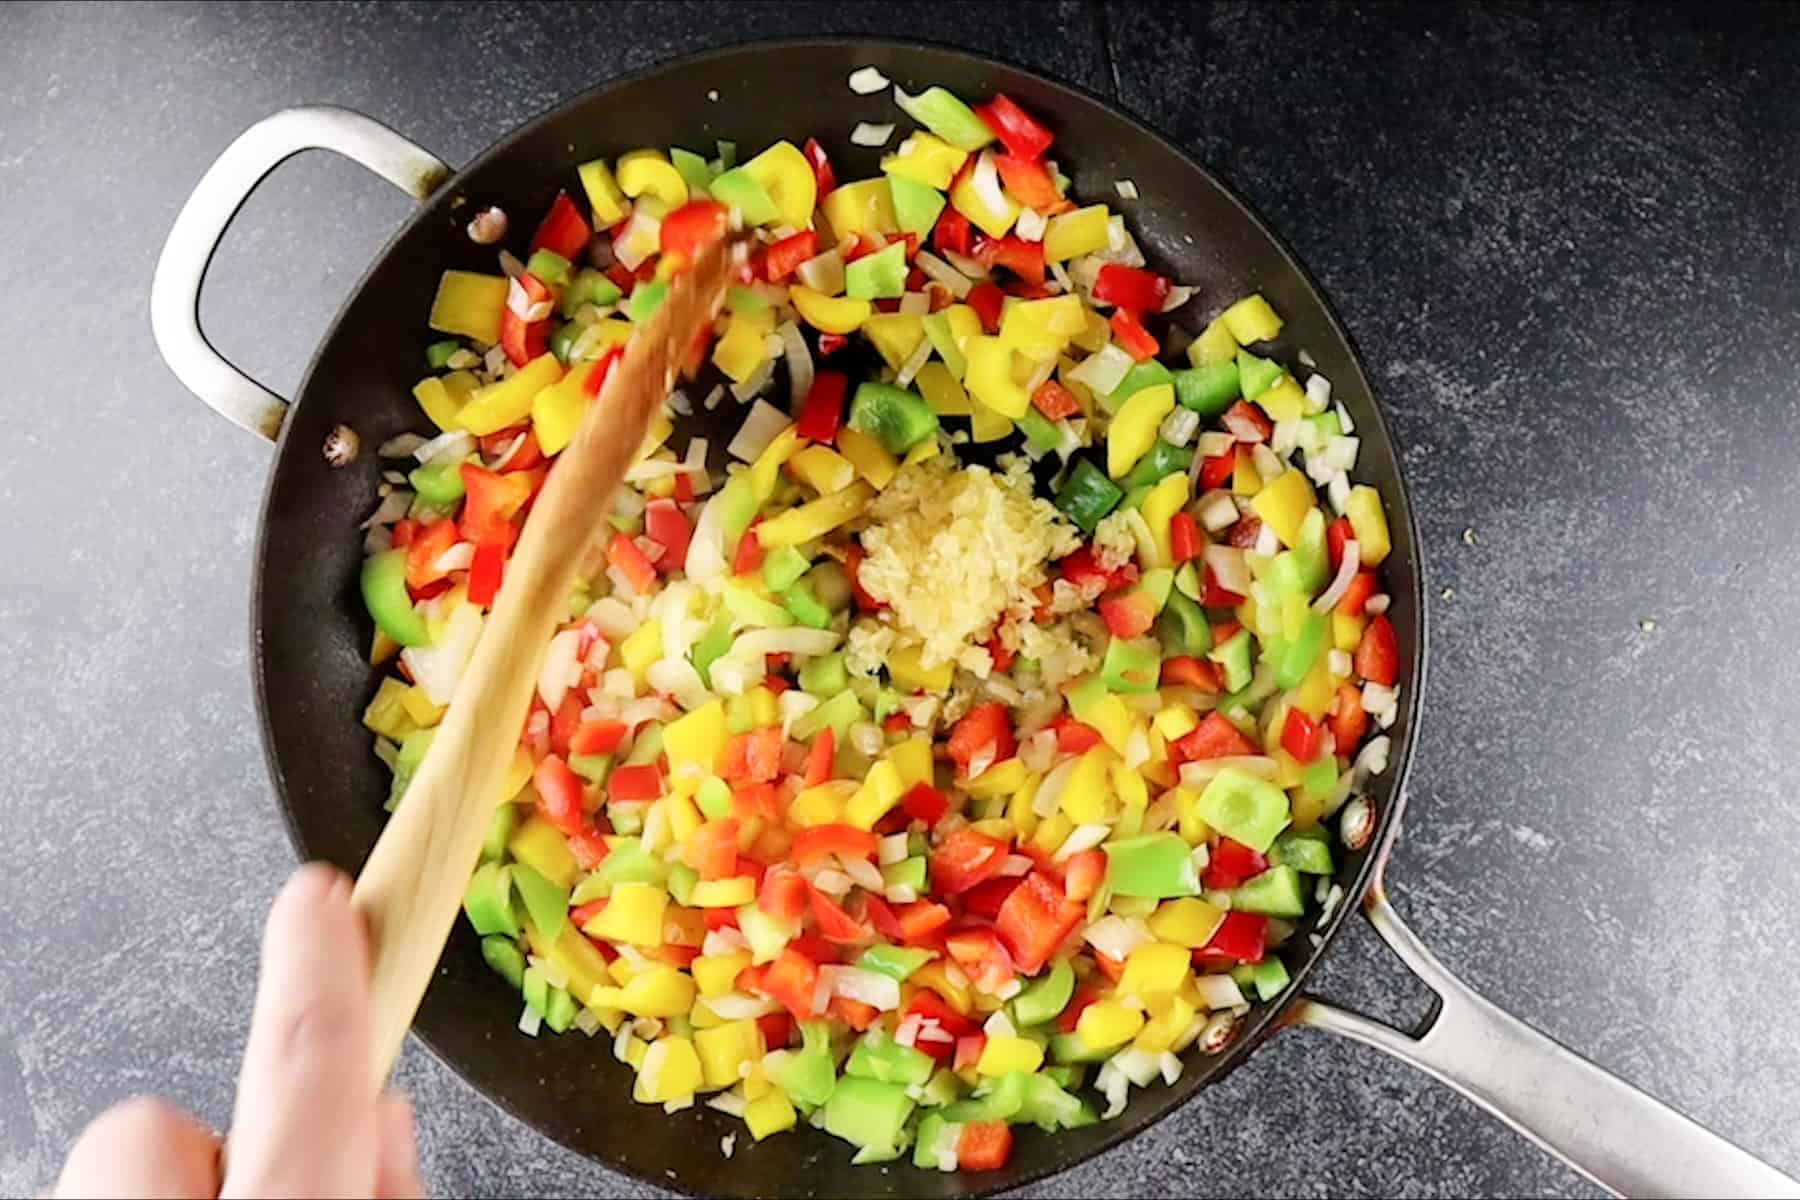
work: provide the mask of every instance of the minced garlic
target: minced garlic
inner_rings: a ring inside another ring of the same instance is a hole
[[[1031,590],[1047,580],[1046,561],[1071,553],[1079,544],[1078,534],[1051,503],[1033,496],[1028,475],[1017,471],[999,476],[980,466],[957,467],[950,456],[939,456],[903,468],[868,509],[874,521],[861,535],[867,555],[858,574],[863,589],[890,606],[893,623],[905,638],[922,642],[921,663],[927,668],[958,659],[965,646],[986,641],[1000,616],[1010,612],[1028,621],[1038,602]]]

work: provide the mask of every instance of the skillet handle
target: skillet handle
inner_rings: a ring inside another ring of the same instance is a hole
[[[1364,902],[1364,913],[1384,942],[1439,997],[1437,1009],[1413,1035],[1306,995],[1289,1011],[1288,1022],[1327,1030],[1376,1047],[1439,1079],[1604,1188],[1620,1195],[1639,1197],[1800,1197],[1800,1183],[1499,1009],[1450,973],[1401,920],[1388,901],[1379,869]]]
[[[151,314],[154,337],[168,365],[185,386],[214,410],[241,427],[273,441],[280,431],[287,402],[237,369],[213,348],[198,325],[199,295],[206,270],[224,232],[247,197],[270,171],[291,156],[306,149],[329,149],[350,158],[421,201],[431,195],[453,172],[443,161],[386,126],[351,110],[326,105],[284,109],[254,124],[235,139],[205,173],[176,218],[159,258],[151,288]]]

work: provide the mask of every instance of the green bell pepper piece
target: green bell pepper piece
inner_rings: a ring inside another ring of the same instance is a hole
[[[779,628],[793,624],[793,616],[779,604],[766,599],[733,580],[726,580],[721,591],[721,599],[725,612],[732,618],[750,627]]]
[[[430,634],[424,618],[416,611],[406,585],[406,549],[400,548],[381,552],[366,559],[360,572],[360,590],[365,606],[378,627],[389,637],[402,646],[424,646],[430,642]]]
[[[1127,372],[1114,390],[1102,398],[1103,407],[1110,413],[1116,413],[1125,401],[1137,392],[1149,387],[1164,384],[1172,384],[1174,378],[1168,367],[1152,359],[1134,364]]]
[[[728,652],[733,642],[732,621],[729,613],[721,612],[713,623],[695,644],[691,652],[691,660],[707,687],[711,689],[710,667]]]
[[[877,689],[872,718],[877,725],[883,723],[888,716],[899,710],[901,696],[894,688],[882,686]]]
[[[1108,861],[1106,880],[1115,896],[1153,898],[1157,899],[1198,895],[1201,889],[1199,873],[1192,859],[1192,848],[1175,833],[1161,832],[1109,842],[1103,845]]]
[[[521,931],[513,910],[511,900],[512,887],[510,868],[493,862],[481,863],[472,876],[463,900],[464,911],[477,934],[484,936],[498,934],[517,936]]]
[[[1283,688],[1297,687],[1303,681],[1325,649],[1328,637],[1328,618],[1325,614],[1309,610],[1304,618],[1299,635],[1283,647],[1276,673],[1277,684]]]
[[[1080,1088],[1085,1079],[1085,1067],[1078,1063],[1049,1065],[1041,1069],[1041,1073],[1066,1091],[1073,1092]]]
[[[885,887],[909,886],[922,896],[927,889],[927,860],[923,855],[909,857],[898,862],[885,865],[881,867]]]
[[[649,320],[666,299],[669,289],[666,281],[654,279],[637,286],[631,294],[626,306],[626,315],[635,324],[641,325]]]
[[[502,936],[483,937],[481,946],[483,957],[489,966],[516,990],[522,990],[527,965],[524,956],[512,939]]]
[[[1247,350],[1239,349],[1236,365],[1241,394],[1247,400],[1252,400],[1277,382],[1284,371],[1279,364],[1252,354]]]
[[[1298,544],[1292,550],[1303,587],[1309,598],[1323,589],[1329,580],[1330,570],[1324,513],[1319,509],[1314,507],[1304,517],[1300,528]]]
[[[613,755],[571,755],[567,763],[574,772],[590,784],[604,785],[610,774],[613,764]]]
[[[1233,360],[1175,371],[1173,379],[1178,402],[1208,419],[1220,416],[1239,396],[1239,373],[1237,364]]]
[[[800,1050],[777,1050],[765,1056],[764,1065],[769,1076],[794,1102],[813,1108],[826,1103],[835,1090],[836,1076],[830,1041],[830,1027],[826,1022],[808,1021],[801,1024],[803,1044]]]
[[[431,462],[415,468],[408,474],[408,480],[422,501],[437,509],[449,509],[466,494],[461,472],[462,460],[443,454]]]
[[[1251,967],[1251,981],[1259,999],[1266,1001],[1274,999],[1287,985],[1290,977],[1281,959],[1269,957]]]
[[[625,765],[645,765],[655,763],[663,754],[664,726],[659,722],[651,722],[644,725],[638,732],[633,742],[631,751],[626,755]]]
[[[546,1014],[549,1006],[550,985],[543,969],[536,966],[528,966],[523,973],[522,986],[524,1001],[540,1018]]]
[[[877,252],[863,256],[845,266],[845,293],[849,298],[866,300],[899,298],[904,295],[907,270],[904,241],[896,241]]]
[[[799,685],[804,692],[823,700],[834,696],[849,686],[849,678],[843,654],[838,652],[809,659],[801,666],[798,677]]]
[[[386,809],[391,812],[396,808],[421,764],[436,732],[436,726],[414,731],[406,735],[399,744]]]
[[[1012,1072],[999,1078],[972,1097],[947,1106],[942,1114],[946,1120],[956,1122],[971,1122],[995,1120],[1010,1121],[1019,1114],[1026,1101],[1029,1075],[1023,1072]]]
[[[898,947],[879,943],[869,946],[857,961],[858,966],[887,976],[898,982],[903,982],[934,957],[932,950],[914,947]]]
[[[889,180],[896,221],[901,231],[915,234],[923,241],[932,231],[946,203],[944,194],[929,186],[901,176],[889,175]]]
[[[569,364],[574,351],[575,343],[580,333],[580,327],[571,321],[560,324],[554,329],[549,340],[549,350],[564,367]]]
[[[854,395],[848,417],[848,427],[875,437],[891,454],[902,455],[915,444],[936,432],[939,427],[938,415],[919,394],[908,389],[875,381],[865,381],[859,385]],[[854,267],[870,260],[862,259]],[[904,248],[897,244],[891,250]]]
[[[729,170],[735,165],[736,161],[737,146],[735,141],[731,140],[720,139],[715,142],[722,170]]]
[[[1081,1099],[1067,1091],[1046,1073],[1025,1075],[1025,1095],[1017,1120],[1031,1123],[1048,1133],[1095,1123],[1098,1118]]]
[[[1109,691],[1139,694],[1155,691],[1159,681],[1162,656],[1161,645],[1153,638],[1122,639],[1115,636],[1109,639],[1102,665],[1101,676]]]
[[[1342,426],[1336,411],[1327,411],[1308,416],[1304,418],[1314,429],[1321,445],[1337,437],[1342,436]]]
[[[426,355],[429,367],[434,370],[441,370],[447,367],[449,359],[461,348],[461,344],[453,339],[432,342],[426,349]]]
[[[560,289],[567,287],[571,281],[573,272],[571,261],[554,251],[540,248],[531,254],[526,263],[526,271],[539,281],[553,288]]]
[[[764,559],[761,569],[762,580],[771,592],[781,592],[800,579],[811,566],[810,560],[797,548],[790,546],[783,546],[770,551]]]
[[[960,99],[942,87],[934,86],[915,96],[910,96],[896,87],[896,103],[911,117],[941,139],[962,150],[974,152],[994,140],[994,133],[983,120]]]
[[[509,843],[517,824],[517,805],[506,803],[497,806],[490,821],[480,854],[480,862],[503,862],[507,857]]]
[[[1173,655],[1197,656],[1205,654],[1213,648],[1211,628],[1200,605],[1180,590],[1178,573],[1177,588],[1171,592],[1163,612],[1159,617],[1157,629],[1165,648]]]
[[[622,291],[604,273],[590,268],[584,268],[575,274],[568,287],[564,290],[560,306],[561,316],[571,319],[584,304],[591,304],[601,308],[617,304],[622,297]]]
[[[780,593],[782,603],[789,615],[802,626],[815,629],[825,629],[830,625],[832,613],[813,594],[803,581],[798,581]]]
[[[845,1075],[904,1085],[923,1085],[932,1075],[935,1064],[931,1057],[915,1048],[901,1044],[878,1027],[856,1041],[845,1067]]]
[[[947,316],[942,311],[926,315],[922,319],[925,332],[935,351],[955,379],[961,381],[966,375],[966,358],[957,344]]]
[[[918,1100],[923,1107],[939,1108],[955,1102],[962,1095],[963,1087],[960,1079],[949,1069],[941,1067],[936,1070],[922,1090],[922,1094]]]
[[[1058,1034],[1052,1037],[1049,1046],[1049,1056],[1054,1063],[1066,1065],[1075,1065],[1105,1061],[1114,1053],[1116,1048],[1097,1050],[1090,1048],[1077,1032]]]
[[[1028,443],[1035,448],[1046,453],[1056,450],[1062,444],[1062,435],[1059,428],[1034,407],[1028,407],[1025,413],[1016,419],[1016,424]]]
[[[672,147],[669,152],[671,163],[682,177],[688,188],[691,200],[709,198],[709,188],[712,176],[704,157],[680,147]]]
[[[560,1034],[566,1032],[573,1023],[579,1009],[569,991],[559,987],[552,987],[549,992],[547,1006],[544,1015],[544,1024],[554,1032]]]
[[[1248,629],[1240,629],[1225,641],[1214,646],[1207,657],[1221,668],[1224,675],[1226,691],[1235,693],[1250,685],[1252,674],[1251,655],[1252,637]]]
[[[731,790],[728,784],[715,776],[709,776],[700,785],[696,791],[695,798],[696,803],[707,820],[723,820],[730,816],[733,808]]]
[[[1195,452],[1192,448],[1176,446],[1159,437],[1150,450],[1123,479],[1121,483],[1129,493],[1149,488],[1168,475],[1187,471],[1191,466]]]
[[[549,942],[553,943],[561,934],[568,918],[570,890],[554,884],[534,869],[523,863],[512,863],[511,870],[514,884],[532,922]]]
[[[1289,801],[1285,792],[1271,782],[1236,767],[1225,767],[1218,772],[1202,791],[1197,804],[1198,815],[1207,826],[1259,853],[1265,853],[1291,821]]]
[[[770,307],[769,302],[758,292],[748,287],[740,285],[733,285],[727,290],[726,305],[727,309],[734,314],[749,316],[767,311]]]
[[[942,1115],[934,1112],[926,1114],[920,1122],[915,1141],[912,1160],[915,1167],[925,1170],[940,1170],[942,1166],[940,1160],[941,1150],[950,1150],[954,1156],[956,1140],[960,1135],[960,1126],[946,1121]]]
[[[1304,832],[1287,832],[1278,837],[1268,854],[1271,864],[1289,866],[1302,873],[1317,875],[1331,875],[1334,870],[1328,839],[1321,831],[1312,830]]]
[[[1305,907],[1300,874],[1292,867],[1285,865],[1273,865],[1264,871],[1231,890],[1231,910],[1291,918],[1304,915]]]
[[[640,838],[626,837],[619,840],[596,869],[578,883],[570,899],[571,904],[579,905],[610,895],[613,884],[625,882],[664,883],[669,875],[669,864],[657,855],[643,851]]]
[[[1056,506],[1087,534],[1092,535],[1099,522],[1119,504],[1124,495],[1123,490],[1090,461],[1084,458],[1077,461],[1055,499]]]
[[[1302,773],[1302,789],[1309,799],[1323,801],[1335,792],[1339,776],[1334,758],[1330,756],[1326,756],[1318,761],[1307,766]],[[1327,868],[1323,873],[1329,874],[1331,868]]]
[[[1190,600],[1200,602],[1203,593],[1201,575],[1194,562],[1190,561],[1177,568],[1175,575],[1175,589]],[[1209,630],[1208,639],[1210,645],[1211,638]]]
[[[796,719],[791,730],[792,736],[803,741],[809,740],[826,727],[832,728],[839,745],[843,745],[850,726],[863,718],[864,711],[854,692],[847,688]]]
[[[834,613],[843,612],[850,607],[854,593],[847,573],[842,565],[833,560],[826,558],[817,563],[802,577],[802,581],[827,608]]]
[[[1059,958],[1054,963],[1049,972],[1026,987],[1012,1000],[1012,1018],[1016,1026],[1027,1027],[1045,1024],[1052,1020],[1066,1008],[1072,996],[1075,980],[1072,966],[1068,958]]]
[[[711,180],[708,186],[713,199],[728,206],[740,209],[745,226],[758,226],[772,223],[779,219],[781,213],[763,185],[740,168],[727,168]]]
[[[685,906],[689,904],[692,896],[693,890],[699,879],[697,871],[681,863],[675,863],[670,866],[667,884],[670,895],[677,903]]]

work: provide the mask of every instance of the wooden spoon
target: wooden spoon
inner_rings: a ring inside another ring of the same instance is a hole
[[[672,382],[678,365],[722,305],[738,246],[723,238],[702,249],[689,269],[672,280],[664,303],[632,337],[570,445],[560,454],[531,510],[492,612],[423,762],[379,838],[354,887],[352,902],[367,921],[372,952],[373,1068],[377,1089],[384,1085],[449,935],[526,720],[542,654],[565,610],[582,559]]]

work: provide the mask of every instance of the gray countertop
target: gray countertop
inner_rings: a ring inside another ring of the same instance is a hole
[[[1800,1021],[1787,993],[1800,968],[1792,921],[1800,788],[1789,693],[1800,672],[1794,597],[1800,586],[1800,95],[1800,10],[1788,9],[1170,7],[660,3],[609,9],[414,5],[5,6],[0,16],[0,191],[15,249],[0,261],[5,341],[19,349],[0,470],[0,707],[8,716],[0,804],[15,833],[0,894],[0,1193],[42,1189],[81,1125],[114,1098],[161,1090],[221,1126],[227,1118],[265,905],[293,863],[257,746],[247,658],[247,577],[267,449],[206,411],[167,374],[149,339],[146,288],[163,233],[200,172],[240,129],[281,106],[327,100],[370,112],[457,163],[555,100],[632,67],[735,38],[807,31],[920,35],[990,50],[1116,98],[1220,171],[1285,236],[1340,309],[1394,422],[1421,521],[1435,646],[1405,834],[1389,873],[1399,906],[1450,967],[1503,1006],[1792,1173],[1800,1171]],[[1590,1193],[1588,1185],[1445,1089],[1369,1050],[1305,1031],[1282,1036],[1153,1132],[1036,1189],[1046,1195]],[[289,390],[346,291],[407,210],[398,193],[344,161],[314,154],[283,166],[247,206],[215,262],[204,314],[216,342],[276,391]],[[645,1194],[644,1188],[539,1138],[410,1045],[398,1077],[419,1103],[425,1171],[439,1194]],[[1318,984],[1326,995],[1406,1024],[1425,1012],[1426,996],[1359,924],[1336,947]]]

